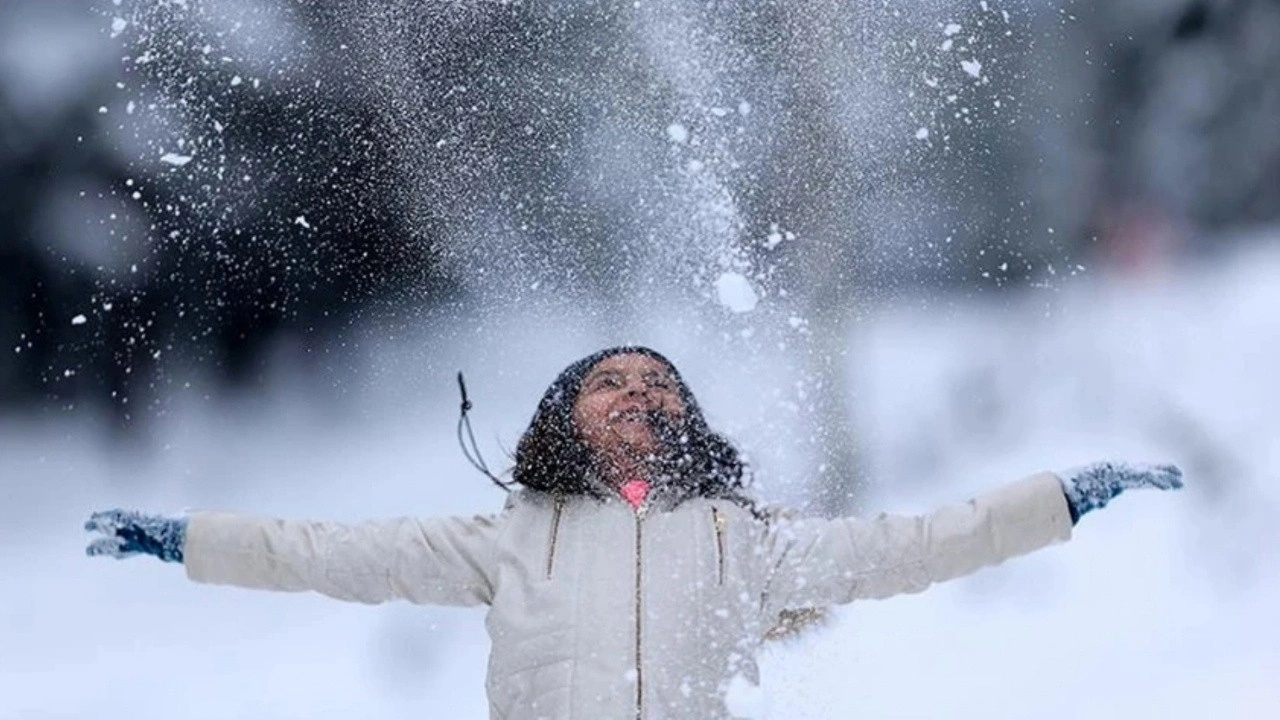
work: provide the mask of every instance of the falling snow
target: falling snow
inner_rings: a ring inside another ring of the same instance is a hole
[[[750,282],[740,274],[735,272],[726,272],[721,274],[715,283],[717,298],[721,305],[735,313],[747,313],[755,309],[759,299]]]
[[[183,166],[190,162],[193,158],[192,156],[168,152],[161,156],[160,161],[163,163],[179,167]]]

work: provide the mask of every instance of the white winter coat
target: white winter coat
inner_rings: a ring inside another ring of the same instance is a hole
[[[729,500],[694,499],[666,508],[657,497],[639,514],[623,501],[556,496],[525,490],[513,494],[502,514],[469,518],[406,518],[350,524],[288,521],[203,512],[191,517],[185,548],[186,571],[194,581],[287,591],[311,590],[344,600],[372,603],[401,599],[420,604],[489,605],[486,626],[493,642],[486,683],[493,720],[729,719],[724,696],[731,682],[758,681],[754,653],[782,610],[815,607],[912,592],[1070,537],[1072,523],[1058,478],[1046,472],[971,501],[919,517],[761,520]]]

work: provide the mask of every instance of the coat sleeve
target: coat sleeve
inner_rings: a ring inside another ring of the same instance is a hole
[[[766,544],[771,569],[766,586],[766,609],[772,614],[791,609],[845,603],[864,598],[885,598],[896,594],[920,592],[933,583],[945,581],[1070,538],[1072,525],[1060,480],[1050,473],[1038,474],[970,501],[921,516],[880,515],[874,518],[804,519],[778,522],[767,531]]]
[[[370,604],[402,599],[421,604],[477,605],[493,601],[493,568],[500,516],[376,520],[353,524],[285,520],[206,512],[191,516],[184,546],[184,562],[189,579],[198,582],[283,591],[314,591],[337,599]]]

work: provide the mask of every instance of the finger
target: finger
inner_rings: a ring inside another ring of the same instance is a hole
[[[1127,462],[1114,461],[1101,463],[1097,466],[1109,480],[1121,488],[1135,489],[1133,488],[1162,487],[1169,482],[1165,468],[1170,467],[1141,462]]]
[[[116,529],[120,527],[124,520],[124,511],[117,509],[101,511],[94,512],[85,523],[84,527],[86,531],[93,532],[99,532],[107,534],[114,534]]]
[[[1183,487],[1183,474],[1180,468],[1175,465],[1169,464],[1162,464],[1155,467],[1155,484],[1162,489],[1179,489]]]
[[[119,558],[129,557],[137,553],[126,548],[125,541],[117,537],[109,537],[96,540],[89,544],[86,549],[86,554],[91,557],[104,556]]]
[[[1177,466],[1170,464],[1161,464],[1135,463],[1122,470],[1123,484],[1133,488],[1153,488],[1165,490],[1177,489],[1182,487],[1182,472]]]
[[[85,525],[86,530],[102,532],[109,535],[117,533],[122,527],[126,527],[136,522],[140,516],[138,512],[134,511],[117,509],[94,512]]]
[[[89,532],[104,532],[107,515],[109,511],[97,511],[92,513],[84,524],[84,529]]]

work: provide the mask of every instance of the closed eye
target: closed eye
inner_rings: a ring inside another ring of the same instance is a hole
[[[617,388],[622,386],[622,380],[620,376],[614,373],[602,373],[593,378],[588,387],[593,390],[600,389],[608,389]]]
[[[660,388],[666,390],[673,390],[675,385],[672,379],[668,376],[656,374],[652,374],[645,377],[646,386]]]

